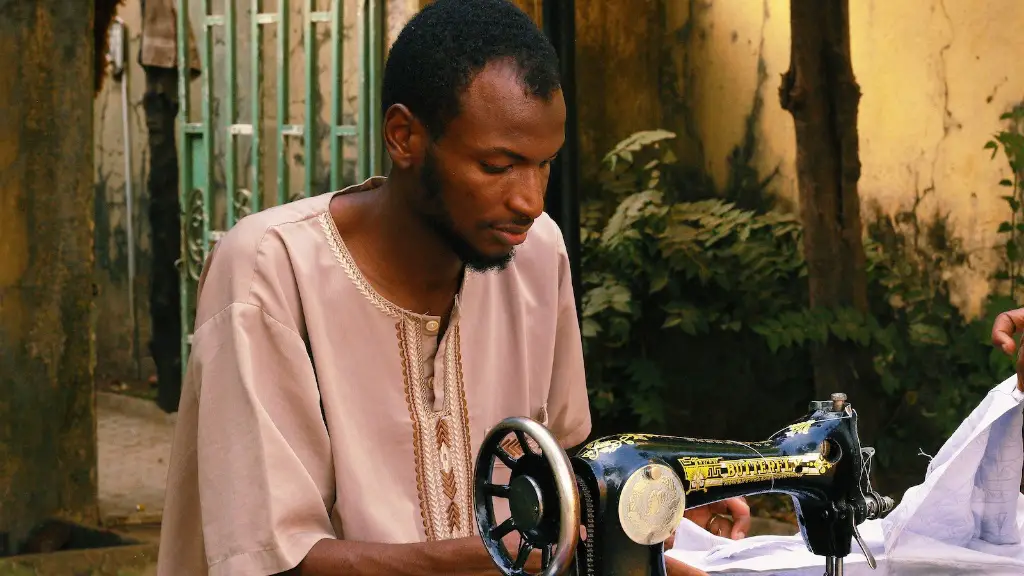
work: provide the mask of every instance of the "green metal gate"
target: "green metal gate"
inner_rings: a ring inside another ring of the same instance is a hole
[[[177,0],[179,99],[178,134],[182,239],[180,279],[183,373],[186,368],[194,322],[197,284],[206,257],[213,245],[239,219],[256,210],[340,188],[375,174],[381,174],[383,157],[380,134],[379,87],[384,49],[384,0],[276,0],[277,10],[266,12],[266,0],[220,0],[217,14],[212,0]],[[300,48],[291,44],[293,25],[301,21],[302,81],[301,123],[292,122],[292,52]],[[196,39],[202,69],[198,105],[192,99],[188,54],[189,22],[201,30]],[[345,72],[346,17],[356,11],[351,21],[356,31],[357,77]],[[275,82],[265,82],[263,67],[266,44],[272,33],[276,37],[274,55]],[[249,82],[240,86],[239,34],[248,35]],[[346,112],[346,81],[356,79],[355,104]],[[329,73],[321,76],[317,52],[328,49]],[[272,90],[276,111],[264,110],[264,95]],[[298,187],[292,181],[297,166],[304,174]],[[249,100],[247,115],[238,108],[243,95]],[[223,67],[215,65],[215,47],[220,49]],[[247,27],[239,26],[239,13],[247,14]],[[318,80],[327,75],[327,87],[318,91]],[[295,143],[301,142],[300,152],[290,155]],[[248,155],[240,153],[240,146],[248,143]],[[326,28],[328,36],[317,37]],[[326,112],[326,124],[319,119]]]

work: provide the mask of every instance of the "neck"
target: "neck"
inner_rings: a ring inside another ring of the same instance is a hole
[[[414,210],[408,199],[415,193],[411,187],[419,185],[400,175],[392,175],[378,191],[378,196],[369,212],[364,231],[372,243],[379,262],[388,264],[387,268],[401,272],[404,281],[414,286],[426,286],[428,293],[456,289],[463,272],[464,265],[447,244]]]

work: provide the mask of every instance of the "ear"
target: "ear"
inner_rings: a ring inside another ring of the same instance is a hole
[[[385,114],[383,134],[385,146],[395,168],[408,169],[422,162],[428,142],[428,137],[425,127],[405,105],[395,104],[390,107]]]

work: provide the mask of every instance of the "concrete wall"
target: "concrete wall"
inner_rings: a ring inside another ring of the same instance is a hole
[[[1011,0],[976,2],[945,0],[851,0],[852,63],[863,92],[859,127],[863,170],[860,188],[865,207],[876,201],[889,211],[911,203],[916,193],[931,190],[922,210],[952,212],[954,225],[976,255],[975,270],[957,273],[960,300],[970,313],[987,291],[996,226],[1006,213],[995,183],[1007,172],[1002,163],[990,161],[981,147],[998,125],[999,114],[1024,97],[1024,79],[1009,74],[1008,65],[1024,52],[1024,39],[1014,32],[1024,20],[1024,4]],[[730,178],[730,158],[737,152],[764,175],[778,169],[773,189],[784,197],[796,198],[793,120],[778,104],[779,79],[789,63],[789,0],[618,0],[601,2],[577,0],[577,60],[583,182],[598,170],[600,157],[615,143],[634,131],[662,127],[679,133],[678,153],[684,161],[703,167],[722,188]],[[130,324],[127,320],[120,85],[109,81],[96,103],[97,260],[100,318],[97,330],[98,376],[111,378],[131,372]],[[139,272],[137,296],[144,358],[147,334],[146,285],[147,226],[145,220],[145,133],[141,106],[142,72],[134,63],[138,43],[133,40],[130,97]],[[275,31],[269,26],[264,36],[264,158],[274,158],[276,114]],[[299,122],[304,114],[300,2],[291,2],[290,120]],[[356,111],[358,45],[354,27],[358,2],[345,0],[348,38],[345,45],[345,110],[351,120]],[[238,89],[240,121],[249,122],[248,2],[238,2],[240,24]],[[217,31],[213,58],[215,125],[223,125],[224,37]],[[388,0],[386,11],[389,42],[426,0]],[[329,66],[325,27],[318,37],[319,71],[318,94],[328,94]],[[293,190],[301,185],[305,161],[298,143],[288,150]],[[276,188],[273,161],[262,168],[264,194],[272,204]],[[317,190],[326,191],[326,140],[319,141]],[[135,39],[139,29],[137,0],[129,0],[122,10]],[[540,0],[516,0],[529,13],[540,21]],[[251,154],[247,139],[241,138],[238,164],[244,168]],[[350,180],[355,157],[352,145],[346,152]],[[193,118],[197,118],[199,81],[194,83]],[[241,171],[239,186],[252,186],[247,172]],[[329,119],[324,107],[317,120],[322,128]],[[201,38],[199,20],[191,19],[196,39]],[[223,172],[215,170],[214,183],[223,187]],[[223,158],[223,138],[217,138],[217,158]],[[199,13],[201,1],[189,0],[194,15]]]
[[[118,16],[126,21],[129,33],[129,66],[127,75],[122,81],[106,78],[94,102],[95,261],[96,303],[98,311],[96,322],[97,385],[104,386],[112,381],[135,378],[133,333],[129,306],[127,212],[125,189],[125,154],[130,153],[134,235],[137,269],[135,288],[136,309],[139,327],[143,379],[154,369],[148,351],[149,330],[148,301],[149,253],[148,194],[146,188],[149,167],[146,122],[142,101],[146,80],[137,59],[140,36],[140,5],[138,1],[128,1],[118,9]],[[124,136],[122,85],[127,86],[127,104],[130,133],[127,143]]]
[[[40,0],[29,2],[0,0],[0,72],[6,80],[0,87],[0,395],[0,556],[15,550],[40,522],[55,515],[86,523],[97,521],[96,431],[93,386],[93,256],[92,109],[87,105],[93,84],[93,3]]]

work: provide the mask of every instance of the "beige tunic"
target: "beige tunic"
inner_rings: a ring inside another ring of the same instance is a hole
[[[328,213],[330,193],[257,213],[239,222],[217,245],[203,272],[194,336],[170,463],[158,571],[161,576],[273,574],[294,567],[320,538],[401,544],[475,535],[472,511],[472,472],[477,451],[487,431],[506,416],[527,416],[546,423],[565,448],[584,442],[591,428],[580,338],[566,252],[559,229],[546,214],[537,221],[509,268],[498,273],[467,273],[447,332],[438,340],[438,318],[404,311],[378,295],[359,271]],[[375,187],[383,180],[376,178],[360,187]]]

